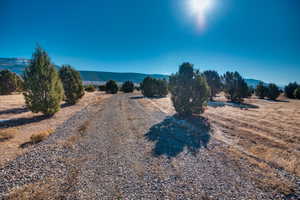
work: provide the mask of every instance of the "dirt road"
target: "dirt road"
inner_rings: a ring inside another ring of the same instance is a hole
[[[214,138],[214,130],[209,121],[199,118],[184,120],[169,116],[157,109],[148,109],[140,103],[140,96],[135,94],[117,94],[99,104],[92,105],[69,120],[46,141],[0,170],[0,196],[10,199],[19,198],[21,193],[30,197],[54,199],[280,199],[285,197],[273,188],[263,187],[254,181],[253,176],[260,176],[245,162],[231,158],[226,150],[228,145]]]

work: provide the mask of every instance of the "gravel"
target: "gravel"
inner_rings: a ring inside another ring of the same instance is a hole
[[[91,105],[79,112],[57,129],[56,133],[51,135],[49,139],[37,145],[29,152],[19,157],[0,170],[0,198],[4,198],[7,193],[15,187],[34,182],[50,177],[56,179],[60,189],[52,197],[59,195],[65,199],[213,199],[284,199],[285,197],[273,190],[264,190],[258,187],[249,176],[250,172],[245,170],[242,161],[234,162],[225,152],[220,150],[226,148],[226,144],[220,142],[212,137],[213,129],[204,121],[200,124],[194,124],[192,120],[186,121],[173,116],[169,116],[159,111],[147,111],[132,94],[117,94],[99,104]],[[62,145],[64,141],[73,136],[78,134],[78,127],[82,126],[86,121],[90,122],[84,134],[75,144],[70,146]]]

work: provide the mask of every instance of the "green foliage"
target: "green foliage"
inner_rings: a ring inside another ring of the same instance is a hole
[[[293,82],[295,83],[290,83],[286,86],[285,86],[284,90],[285,94],[286,97],[291,98],[295,98],[294,93],[295,90],[299,87],[300,87],[297,83],[298,82]]]
[[[130,93],[134,91],[134,85],[132,81],[125,81],[122,85],[121,90],[126,93]]]
[[[245,99],[248,95],[248,85],[238,72],[227,72],[222,76],[224,87],[224,92],[226,93],[226,97],[232,101],[235,102],[242,102],[244,97]]]
[[[267,97],[272,100],[276,100],[280,94],[280,91],[277,85],[272,83],[270,84],[269,84],[268,88],[268,92]]]
[[[63,84],[64,91],[65,93],[65,97],[66,97],[65,101],[70,104],[74,104],[78,102],[79,99],[83,97],[84,94],[84,90],[82,82],[80,75],[80,73],[74,69],[69,65],[63,65],[59,72],[60,77]]]
[[[24,95],[26,104],[29,109],[34,113],[41,112],[45,115],[51,116],[57,112],[60,108],[60,104],[63,98],[64,93],[62,84],[58,73],[55,68],[51,62],[49,57],[45,51],[41,47],[37,47],[33,55],[32,62],[25,70],[23,80],[24,78],[24,84],[25,90]]]
[[[299,87],[297,88],[296,88],[294,92],[294,96],[296,99],[300,99],[300,87]]]
[[[99,85],[98,88],[99,91],[106,91],[106,85]]]
[[[204,71],[203,73],[205,77],[209,87],[210,87],[210,98],[212,101],[214,96],[215,97],[217,93],[221,91],[222,87],[222,84],[221,79],[218,73],[218,72],[211,70],[206,70],[208,71]]]
[[[143,95],[147,97],[163,97],[167,95],[168,93],[168,85],[166,80],[157,79],[149,77],[146,77],[140,85],[140,89],[141,89]]]
[[[86,85],[84,86],[84,90],[88,92],[95,92],[96,90],[96,89],[95,85],[89,84],[91,85]]]
[[[209,87],[203,75],[198,71],[194,71],[192,64],[188,63],[183,63],[179,68],[179,72],[170,76],[169,84],[169,88],[172,95],[171,98],[176,111],[179,115],[184,116],[189,116],[195,114],[200,114],[204,112],[204,106],[208,99],[210,93],[209,91]]]
[[[7,95],[12,93],[13,92],[17,91],[18,88],[20,83],[19,81],[21,80],[15,73],[8,70],[3,70],[1,71],[0,72],[0,95]]]
[[[247,97],[250,98],[251,98],[254,93],[255,93],[255,88],[254,90],[253,86],[248,86],[248,90]]]
[[[112,94],[116,94],[118,91],[118,87],[117,83],[113,80],[109,80],[106,84],[106,92]]]
[[[268,87],[263,84],[265,83],[261,82],[257,85],[257,86],[255,90],[255,92],[256,96],[260,98],[260,99],[264,99],[268,94]]]

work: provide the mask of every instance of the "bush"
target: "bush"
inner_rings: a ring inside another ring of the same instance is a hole
[[[299,87],[300,87],[300,85],[297,84],[297,82],[293,82],[295,83],[290,83],[286,86],[285,86],[284,90],[285,94],[286,97],[291,98],[295,98],[294,93],[295,90]]]
[[[155,82],[154,78],[148,77],[146,77],[140,85],[141,90],[143,95],[146,97],[154,97],[155,95],[155,86],[154,82]]]
[[[259,83],[256,88],[255,91],[256,96],[260,98],[260,99],[264,99],[267,95],[268,93],[268,87],[264,85],[264,84],[263,82],[259,82]]]
[[[300,99],[300,87],[296,88],[298,89],[295,89],[294,93],[294,97],[297,99]]]
[[[106,85],[99,85],[98,88],[99,91],[106,91]]]
[[[0,95],[7,95],[12,93],[13,92],[17,91],[18,87],[20,83],[20,79],[15,73],[8,70],[4,70],[0,71]]]
[[[85,91],[90,92],[95,92],[96,91],[96,87],[93,85],[88,85],[84,86]]]
[[[60,104],[63,98],[64,93],[62,84],[57,71],[51,62],[49,57],[45,51],[41,47],[37,47],[35,51],[30,65],[25,69],[24,76],[24,84],[25,90],[24,95],[26,104],[29,109],[34,113],[41,112],[45,115],[51,116],[57,112],[60,108]]]
[[[79,72],[72,68],[71,66],[67,65],[63,65],[59,72],[60,77],[62,81],[66,99],[65,100],[66,102],[70,104],[74,104],[78,102],[79,99],[83,97],[84,93],[84,90],[81,78]]]
[[[222,85],[221,79],[218,73],[218,72],[211,70],[207,70],[209,71],[204,71],[203,73],[205,77],[207,82],[210,89],[210,100],[213,100],[213,97],[215,97],[217,93],[221,91]]]
[[[195,114],[200,114],[204,112],[204,106],[208,99],[209,95],[209,88],[204,76],[199,73],[199,71],[194,71],[192,64],[188,63],[183,63],[179,68],[179,72],[170,76],[169,84],[169,88],[171,93],[171,99],[177,113],[182,116],[189,116]]]
[[[166,80],[157,79],[149,77],[146,77],[140,85],[140,89],[141,89],[143,95],[147,97],[155,97],[155,96],[159,97],[163,97],[167,95],[168,93],[168,85]]]
[[[134,85],[132,81],[125,81],[122,85],[121,90],[126,93],[130,93],[134,91]]]
[[[275,84],[271,84],[273,83],[269,84],[268,89],[267,97],[272,100],[276,100],[280,94],[280,91],[277,85]]]
[[[244,97],[245,98],[246,98],[248,94],[248,85],[238,72],[226,72],[222,78],[223,79],[224,89],[225,94],[226,92],[226,97],[232,101],[233,102],[242,102]]]
[[[113,80],[109,80],[106,84],[106,92],[112,94],[116,94],[118,91],[118,87],[117,83]]]

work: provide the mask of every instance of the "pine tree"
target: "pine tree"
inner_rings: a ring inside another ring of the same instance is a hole
[[[134,83],[131,81],[125,81],[122,85],[121,90],[126,93],[130,93],[134,91]]]
[[[57,71],[51,62],[50,59],[45,50],[44,51],[41,47],[37,47],[33,55],[31,63],[25,70],[23,78],[25,90],[24,94],[25,100],[27,106],[32,112],[36,113],[41,112],[45,115],[50,116],[55,114],[60,108],[60,104],[63,98],[63,87]]]
[[[248,85],[238,72],[227,72],[223,75],[222,80],[223,78],[224,92],[226,93],[226,97],[232,101],[233,102],[239,102],[243,101],[243,98],[246,98],[248,94]]]
[[[18,79],[20,78],[15,74],[15,73],[8,70],[3,70],[1,71],[0,72],[0,95],[8,95],[17,90],[20,83]]]
[[[179,68],[179,72],[170,76],[169,84],[169,88],[171,93],[171,99],[177,113],[182,116],[190,116],[194,114],[200,114],[204,112],[204,106],[208,99],[209,95],[209,88],[207,83],[203,75],[201,75],[199,71],[194,71],[192,64],[188,63],[183,63]]]
[[[154,83],[155,82],[154,84],[157,86],[155,86],[156,88],[156,92],[155,92],[158,97],[165,97],[168,93],[168,85],[166,80],[164,79],[160,80],[162,79],[154,79]]]
[[[215,97],[217,93],[221,91],[222,85],[221,79],[218,73],[218,72],[211,70],[206,70],[208,71],[204,71],[203,73],[205,77],[207,82],[210,89],[210,100],[213,100],[213,97]]]
[[[259,83],[256,88],[255,91],[256,96],[260,98],[261,99],[263,99],[267,96],[268,92],[268,87],[265,86],[263,82],[259,82]]]
[[[112,94],[116,94],[118,91],[118,87],[117,83],[113,80],[109,80],[106,84],[106,92]]]
[[[84,89],[80,75],[80,73],[74,69],[69,65],[63,65],[60,70],[59,73],[61,80],[63,84],[64,91],[65,97],[65,101],[70,104],[74,104],[78,102],[79,99],[83,97],[84,93]]]
[[[272,100],[276,100],[279,96],[280,95],[280,91],[277,85],[272,83],[270,85],[269,83],[267,97]]]

